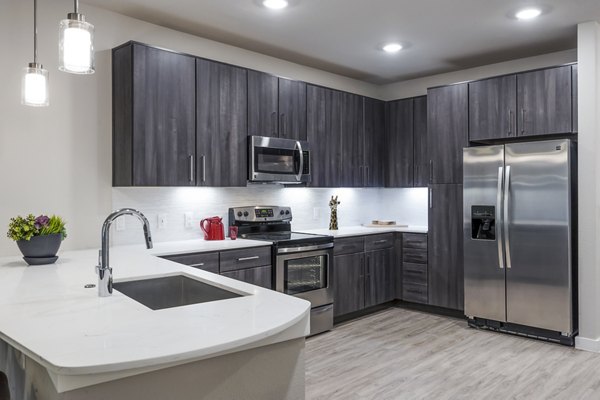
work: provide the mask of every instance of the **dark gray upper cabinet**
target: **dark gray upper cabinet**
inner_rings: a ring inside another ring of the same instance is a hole
[[[279,131],[278,102],[278,77],[261,72],[248,69],[248,135],[269,136],[278,137]]]
[[[306,140],[307,136],[307,94],[306,83],[302,82],[279,78],[279,137],[284,138],[298,140]]]
[[[134,43],[129,43],[113,50],[113,186],[190,186],[195,184],[193,165],[195,158],[195,58]]]
[[[464,309],[463,228],[462,208],[463,186],[456,184],[443,184],[441,185],[431,185],[430,190],[430,197],[428,243],[428,296],[430,305],[459,310]]]
[[[394,248],[386,248],[383,249],[366,252],[365,303],[365,307],[369,307],[381,304],[395,299],[395,280],[393,259],[394,253]]]
[[[573,132],[572,107],[572,66],[559,67],[517,74],[517,99],[519,116],[517,120],[517,131],[519,136],[529,136],[568,133]]]
[[[342,92],[317,86],[308,85],[307,92],[307,141],[312,144],[311,151],[311,181],[310,186],[317,187],[338,187],[341,180],[342,156],[341,140],[342,100]]]
[[[363,186],[363,180],[365,180],[364,156],[363,103],[363,97],[351,93],[341,92],[341,141],[342,153],[340,175],[340,180],[336,186],[349,187],[358,187]]]
[[[463,148],[468,145],[468,84],[465,83],[429,89],[427,98],[428,102],[427,108],[428,116],[428,146],[430,161],[430,181],[434,184],[441,184],[462,183],[462,158]]]
[[[384,186],[385,158],[384,156],[386,148],[385,139],[385,102],[369,98],[364,98],[364,121],[363,144],[364,151],[363,182],[362,186],[367,187],[380,187]]]
[[[386,187],[412,187],[414,176],[414,163],[413,121],[414,102],[412,98],[394,101],[386,103],[386,139],[387,147],[386,152],[387,156],[386,183]]]
[[[258,71],[248,70],[248,134],[252,135],[278,137],[299,140],[306,140],[307,108],[307,86],[304,82],[288,80]]]
[[[246,186],[247,174],[247,73],[245,69],[208,60],[197,59],[197,152],[196,181],[199,186]]]
[[[515,74],[478,81],[469,83],[469,140],[474,141],[485,141],[489,140],[516,137],[517,93],[517,79]]]
[[[414,168],[414,177],[413,186],[418,187],[426,187],[429,182],[429,154],[427,146],[427,96],[422,96],[414,98],[413,113],[413,154],[414,158],[413,162]]]
[[[359,253],[336,256],[334,258],[334,316],[339,316],[360,310],[365,307],[365,290],[364,267],[365,253]]]

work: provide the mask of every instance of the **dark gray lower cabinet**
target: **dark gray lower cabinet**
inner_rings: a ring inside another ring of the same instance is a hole
[[[201,253],[167,256],[161,257],[171,261],[189,266],[195,268],[201,269],[210,272],[219,274],[219,252],[214,252],[212,253]]]
[[[262,266],[258,267],[244,269],[235,271],[225,272],[221,273],[221,275],[234,279],[245,282],[255,285],[270,289],[273,287],[272,280],[272,266]]]
[[[385,248],[385,249],[370,251],[366,253],[365,286],[365,307],[370,307],[390,301],[394,299],[394,283],[393,248]]]
[[[428,243],[428,290],[429,304],[450,309],[464,310],[463,232],[463,184],[444,184],[430,186],[430,205],[428,218],[429,222]]]
[[[365,300],[365,290],[364,267],[365,253],[355,253],[353,254],[347,254],[334,257],[334,277],[333,281],[334,287],[334,316],[338,316],[354,312],[364,308]]]

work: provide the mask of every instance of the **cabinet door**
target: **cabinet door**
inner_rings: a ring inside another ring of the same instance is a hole
[[[505,76],[478,81],[469,83],[469,140],[474,141],[486,141],[492,139],[512,138],[516,136],[516,126],[517,104],[516,94],[517,90],[516,75]]]
[[[413,99],[405,99],[387,103],[386,109],[387,163],[386,187],[413,187],[414,164],[413,150]]]
[[[248,135],[278,137],[279,133],[278,102],[278,77],[252,70],[248,70]]]
[[[428,91],[428,147],[431,164],[431,180],[433,184],[452,183],[462,183],[462,157],[463,149],[468,143],[468,84],[457,84],[454,85],[430,89]]]
[[[413,99],[413,154],[414,158],[413,162],[414,168],[413,179],[413,186],[418,187],[427,187],[429,180],[429,155],[427,147],[427,96],[422,96]]]
[[[363,122],[364,118],[363,113],[363,97],[354,94],[342,92],[341,95],[342,102],[341,115],[341,140],[342,154],[340,174],[341,181],[338,186],[349,187],[361,187],[363,184],[365,169],[364,168],[364,147],[363,139],[364,129]]]
[[[258,267],[221,273],[221,275],[234,279],[269,289],[272,289],[272,266],[262,266]]]
[[[569,133],[573,131],[572,118],[572,76],[571,65],[518,74],[517,79],[519,116],[518,121],[518,136],[527,136]]]
[[[279,137],[283,138],[306,141],[307,136],[307,94],[306,83],[304,82],[279,78]]]
[[[247,180],[247,78],[245,69],[197,58],[197,185],[202,186],[246,186]]]
[[[357,253],[355,254],[343,255],[334,257],[334,316],[339,316],[360,310],[365,307],[365,299],[364,295],[365,291],[364,267],[365,253]]]
[[[366,253],[366,257],[365,296],[365,307],[369,307],[381,304],[393,300],[395,296],[395,281],[393,261],[393,247],[384,249],[371,251]]]
[[[342,93],[334,90],[308,85],[307,92],[308,103],[307,108],[307,134],[308,140],[311,145],[311,187],[339,187],[340,183],[342,162],[341,151],[341,131]]]
[[[195,157],[195,58],[136,44],[133,48],[133,179],[133,186],[190,186],[195,185],[193,170],[193,164]]]
[[[363,142],[364,154],[363,187],[384,187],[385,155],[387,148],[385,141],[385,102],[369,98],[364,98],[364,123]]]
[[[393,260],[394,266],[393,265],[395,280],[395,299],[402,299],[402,264],[403,266],[402,257],[403,234],[396,232],[394,242],[394,256]]]
[[[448,185],[431,185],[430,190],[430,196],[428,244],[428,292],[429,304],[446,308],[460,310],[464,310],[463,255],[463,222],[462,217],[463,211],[463,186],[454,184]]]
[[[578,132],[578,65],[572,65],[572,91],[573,95],[572,100],[572,110],[573,116],[572,114],[573,124],[573,132]]]

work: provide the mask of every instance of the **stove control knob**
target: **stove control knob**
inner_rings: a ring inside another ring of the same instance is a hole
[[[238,217],[242,217],[243,213],[240,211],[238,211],[237,215]]]
[[[246,211],[243,213],[244,217],[248,217],[249,213]]]
[[[284,215],[284,210],[281,210],[280,213],[280,215]]]
[[[285,212],[286,215],[289,215],[290,213],[289,209],[288,211],[287,209]]]

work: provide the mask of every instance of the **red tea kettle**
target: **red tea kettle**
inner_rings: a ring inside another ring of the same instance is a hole
[[[216,216],[201,220],[200,225],[201,228],[204,233],[204,240],[225,240],[224,230],[224,226],[221,217]]]

